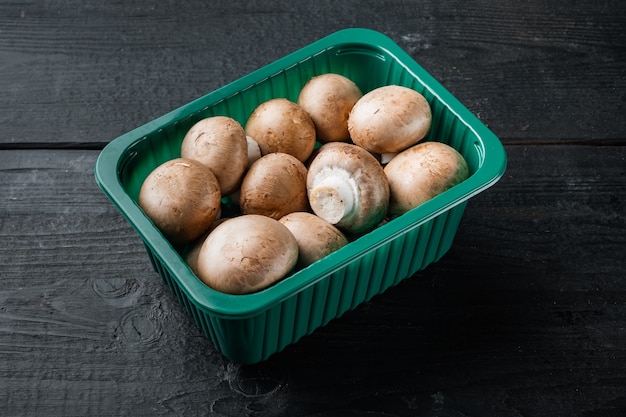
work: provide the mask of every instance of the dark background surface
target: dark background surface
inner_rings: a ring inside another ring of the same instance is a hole
[[[626,411],[626,3],[619,1],[346,1],[342,2],[256,1],[56,1],[0,2],[0,352],[0,403],[6,416],[216,415],[221,416],[624,416]],[[230,363],[214,350],[152,269],[140,239],[94,183],[93,168],[101,147],[116,137],[322,37],[346,27],[370,27],[392,38],[499,136],[509,156],[508,170],[497,184],[470,201],[451,250],[442,260],[260,364],[246,366]]]

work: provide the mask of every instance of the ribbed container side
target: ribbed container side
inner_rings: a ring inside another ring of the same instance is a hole
[[[369,272],[363,268],[363,257],[360,257],[346,266],[346,274],[344,278],[344,286],[342,296],[340,299],[340,314],[342,315],[353,308],[358,302],[357,296],[358,294],[357,290],[360,286],[359,284],[365,280],[369,279]],[[372,256],[369,254],[364,257]]]
[[[294,340],[298,340],[309,332],[309,320],[312,296],[310,287],[298,293],[296,297],[296,311],[295,315],[296,319],[294,322]]]
[[[395,265],[390,260],[390,254],[391,244],[388,243],[380,247],[379,247],[373,257],[371,257],[371,273],[369,278],[366,283],[365,291],[362,297],[362,301],[368,301],[374,296],[384,291],[383,280],[386,275],[393,276],[394,274]]]
[[[446,220],[447,221],[446,230],[441,240],[437,257],[437,260],[441,259],[450,249],[454,241],[455,236],[464,214],[467,205],[467,201],[465,201],[449,210]]]
[[[415,230],[416,239],[415,244],[413,247],[413,256],[407,257],[407,263],[408,267],[407,274],[410,275],[424,268],[427,263],[426,256],[429,242],[431,241],[431,234],[433,223],[432,219],[421,225],[418,229]],[[410,253],[411,248],[407,246],[407,252]]]
[[[439,244],[441,240],[445,226],[445,221],[448,211],[442,213],[431,221],[430,235],[427,243],[426,244],[426,249],[423,263],[426,265],[436,261],[437,259]]]
[[[265,317],[265,334],[263,335],[262,352],[262,356],[266,357],[273,352],[277,352],[283,349],[286,344],[281,346],[281,338],[280,334],[281,324],[281,309],[282,303],[277,303],[276,305],[270,308],[264,313]]]
[[[311,313],[312,321],[320,326],[327,324],[330,319],[327,313],[327,307],[330,287],[330,283],[328,279],[324,279],[317,282],[313,287],[314,294],[312,303],[313,309]]]
[[[342,296],[344,292],[347,272],[347,268],[341,268],[329,274],[328,280],[330,283],[329,294],[328,292],[326,311],[326,319],[328,319],[341,316],[344,311],[342,307]]]

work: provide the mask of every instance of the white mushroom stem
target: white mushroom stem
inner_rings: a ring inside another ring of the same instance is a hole
[[[398,152],[391,152],[387,153],[382,153],[380,156],[382,165],[386,165],[392,158],[398,154]]]
[[[331,224],[336,224],[343,219],[348,219],[357,214],[360,210],[360,204],[358,196],[358,187],[355,181],[349,172],[340,168],[323,168],[316,176],[314,180],[314,185],[311,189],[309,195],[309,199],[311,207],[314,213]]]
[[[262,156],[261,151],[259,145],[252,137],[248,136],[246,136],[247,143],[248,165],[249,166],[250,165]]]

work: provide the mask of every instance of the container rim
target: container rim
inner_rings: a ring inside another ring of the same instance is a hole
[[[391,39],[382,33],[367,28],[350,28],[337,31],[184,105],[113,140],[102,149],[94,168],[96,182],[103,192],[120,211],[172,275],[176,278],[181,290],[200,309],[225,318],[238,318],[249,317],[307,288],[336,270],[395,238],[400,234],[415,228],[495,184],[503,176],[507,162],[506,154],[500,140],[462,104]],[[374,46],[383,50],[395,59],[452,113],[480,139],[479,151],[483,153],[483,161],[489,160],[489,164],[482,163],[468,179],[418,207],[368,233],[335,252],[266,289],[252,294],[240,295],[225,294],[209,288],[196,277],[178,253],[156,228],[123,188],[119,176],[123,169],[121,158],[128,150],[165,124],[206,108],[207,102],[215,103],[266,78],[268,73],[274,74],[307,58],[337,45],[346,43]]]

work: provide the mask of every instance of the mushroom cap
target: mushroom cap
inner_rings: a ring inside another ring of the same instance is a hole
[[[310,156],[315,146],[316,138],[315,127],[309,115],[296,103],[284,98],[275,98],[264,102],[257,106],[249,117],[245,127],[245,132],[257,142],[263,155],[275,152],[288,153],[303,162]]]
[[[252,293],[263,289],[282,279],[293,270],[298,258],[298,244],[292,233],[277,220],[261,215],[243,215],[225,220],[208,235],[201,248],[197,260],[198,277],[208,286],[218,291],[230,294],[243,294]]]
[[[222,195],[228,195],[237,189],[248,166],[248,144],[245,132],[240,123],[230,117],[222,116],[213,116],[199,121],[192,126],[186,134],[181,145],[181,157],[197,160],[210,167],[219,182]]]
[[[356,144],[374,153],[394,153],[399,152],[415,144],[424,138],[430,130],[432,116],[430,106],[426,98],[416,91],[406,87],[394,85],[389,85],[377,88],[365,94],[353,107],[348,120],[348,127],[352,141]]]
[[[307,182],[307,190],[310,204],[315,214],[345,231],[358,234],[371,230],[385,217],[389,202],[389,186],[382,167],[376,158],[370,153],[357,145],[341,142],[330,142],[321,146],[318,150],[308,169]],[[347,202],[354,206],[353,210],[345,213],[341,218],[337,219],[333,210],[325,210],[329,206],[337,203],[341,205]],[[350,190],[351,196],[343,195],[339,197],[337,190],[342,187]],[[336,178],[341,184],[338,188],[333,185],[327,186],[329,182],[333,182]],[[331,205],[325,204],[330,199]],[[350,198],[355,201],[349,202]]]
[[[298,243],[299,256],[297,265],[300,267],[305,267],[324,257],[349,243],[348,240],[342,232],[334,226],[314,214],[307,212],[293,212],[282,217],[279,221],[289,229],[296,239]]]
[[[240,188],[239,206],[244,214],[258,214],[277,219],[291,212],[308,210],[308,201],[306,187],[307,170],[303,163],[294,156],[278,152],[265,155],[252,164],[245,175]]]
[[[351,110],[357,101],[362,97],[362,93],[358,86],[351,80],[344,76],[332,73],[328,73],[311,78],[302,88],[298,97],[298,103],[309,115],[313,121],[315,126],[317,139],[321,142],[340,141],[349,141],[348,118]]]
[[[141,187],[137,203],[168,240],[174,244],[182,244],[190,242],[201,236],[210,226],[219,214],[221,195],[218,181],[210,168],[194,159],[177,158],[165,162],[153,170],[146,178]]]
[[[417,144],[396,155],[385,167],[384,171],[389,181],[390,193],[390,199],[389,216],[398,216],[418,206],[466,179],[469,175],[469,169],[466,161],[461,154],[452,147],[440,142],[429,141]]]

